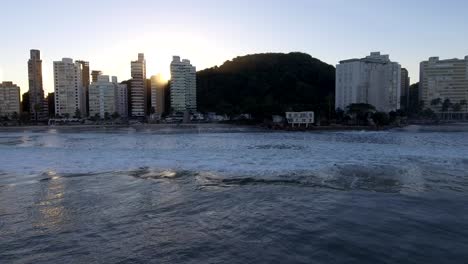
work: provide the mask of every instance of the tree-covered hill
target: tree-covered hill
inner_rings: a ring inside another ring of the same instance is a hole
[[[287,54],[275,53],[242,56],[226,62],[221,66],[204,70],[197,73],[197,98],[199,110],[205,112],[211,111],[228,114],[251,113],[258,118],[274,114],[281,114],[288,110],[300,111],[305,110],[313,110],[327,114],[334,109],[335,77],[335,68],[305,53],[291,53]]]

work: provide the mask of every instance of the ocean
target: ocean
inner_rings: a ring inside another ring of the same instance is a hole
[[[212,132],[207,131],[170,129],[166,130],[96,129],[76,132],[58,129],[14,130],[0,132],[0,263],[359,263],[468,263],[468,130],[462,126],[446,127],[425,127],[414,126],[403,129],[377,132],[268,132],[252,130]]]

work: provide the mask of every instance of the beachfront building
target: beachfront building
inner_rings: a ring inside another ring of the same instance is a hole
[[[29,111],[31,114],[31,120],[42,120],[48,118],[48,110],[45,103],[43,86],[42,67],[42,62],[39,50],[30,50],[30,58],[28,61],[28,72],[29,94],[29,103],[30,109],[23,109],[23,111]]]
[[[60,61],[54,61],[54,85],[55,107],[55,113],[60,116],[67,117],[83,117],[86,112],[86,96],[82,81],[82,67],[80,63],[74,62],[69,58],[64,58]]]
[[[0,85],[0,117],[5,117],[3,116],[11,117],[16,114],[18,117],[21,111],[20,104],[20,87],[16,85],[11,82],[2,82]]]
[[[125,119],[128,118],[128,88],[126,84],[119,84],[117,80],[117,77],[112,77],[112,81],[114,84],[116,88],[117,97],[116,100],[116,111],[119,115],[120,117]]]
[[[131,118],[142,118],[146,116],[146,106],[147,102],[146,87],[146,62],[143,53],[138,53],[138,61],[131,61],[131,77],[132,75],[131,84],[131,92],[130,96],[131,106]]]
[[[82,82],[82,86],[84,91],[85,97],[86,106],[85,111],[81,111],[83,116],[87,116],[87,115],[89,111],[89,96],[90,76],[90,71],[89,62],[80,60],[75,62],[80,65],[81,70]]]
[[[93,117],[99,116],[102,119],[109,118],[116,113],[118,113],[120,117],[127,117],[127,88],[125,84],[118,84],[116,77],[112,77],[112,83],[110,80],[108,75],[102,75],[98,77],[97,82],[93,82],[90,86],[89,92],[90,96],[90,116]]]
[[[408,70],[404,68],[402,68],[401,71],[401,90],[400,94],[401,98],[401,107],[405,109],[406,109],[409,107],[410,101],[410,79]]]
[[[444,112],[461,112],[468,113],[468,108],[467,104],[468,98],[468,55],[463,59],[456,59],[440,60],[439,57],[433,57],[428,60],[420,63],[420,87],[419,100],[424,102],[426,107],[430,108],[437,113]],[[446,102],[445,107],[444,102]]]
[[[286,112],[286,119],[287,121],[292,127],[299,126],[299,127],[303,125],[307,127],[308,127],[314,124],[315,120],[314,112],[310,111],[306,112]]]
[[[164,112],[165,108],[165,88],[167,83],[163,78],[161,74],[157,74],[159,75],[152,76],[151,79],[151,113],[152,119],[159,120]]]
[[[341,61],[336,70],[336,98],[335,104],[337,109],[345,110],[351,104],[363,103],[375,106],[378,111],[389,112],[400,109],[401,73],[401,67],[399,63],[390,61],[389,55],[381,55],[380,52],[373,52],[367,57],[360,59],[353,59]]]
[[[171,109],[175,112],[191,112],[193,113],[197,111],[196,84],[196,68],[191,65],[190,61],[185,59],[181,61],[180,56],[174,56],[171,65],[171,78],[170,87]]]
[[[97,70],[93,70],[91,73],[91,82],[93,83],[98,81],[98,76],[101,76],[102,75],[102,71]]]

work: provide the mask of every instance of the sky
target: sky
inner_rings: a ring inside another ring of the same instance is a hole
[[[139,52],[145,53],[148,77],[158,73],[169,78],[169,64],[174,54],[191,60],[193,65],[199,70],[219,65],[235,57],[255,53],[278,52],[304,52],[335,66],[340,60],[363,57],[374,51],[390,54],[390,58],[408,69],[413,83],[419,80],[419,62],[434,56],[445,58],[464,58],[468,53],[468,1],[456,0],[248,0],[223,0],[77,0],[73,1],[55,0],[16,0],[1,2],[2,18],[0,24],[0,81],[12,81],[20,86],[23,93],[28,90],[27,63],[30,49],[40,49],[43,62],[44,89],[48,92],[53,92],[53,62],[64,57],[89,61],[91,70],[101,70],[107,75],[115,75],[121,80],[130,79],[130,61],[136,60]]]

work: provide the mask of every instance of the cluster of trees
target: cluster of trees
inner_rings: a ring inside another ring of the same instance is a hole
[[[466,100],[461,100],[460,102],[456,103],[452,103],[450,99],[448,99],[442,100],[441,98],[438,98],[434,99],[430,102],[431,106],[436,107],[440,107],[441,111],[443,112],[447,112],[451,111],[456,112],[460,112],[464,109],[466,110],[468,105]]]
[[[197,73],[197,96],[199,111],[204,112],[216,112],[220,114],[235,115],[246,113],[252,114],[253,118],[261,120],[274,114],[283,114],[287,111],[294,111],[313,110],[319,115],[331,118],[334,108],[335,78],[335,68],[305,53],[291,53],[287,54],[275,53],[242,56],[226,62],[221,66],[204,70]]]
[[[385,126],[393,124],[397,122],[402,118],[406,116],[405,112],[401,110],[393,111],[389,113],[377,111],[373,105],[369,104],[360,103],[358,104],[352,104],[347,107],[346,110],[338,109],[336,112],[336,119],[338,123],[351,123],[355,125],[368,125],[372,122],[377,126]]]

